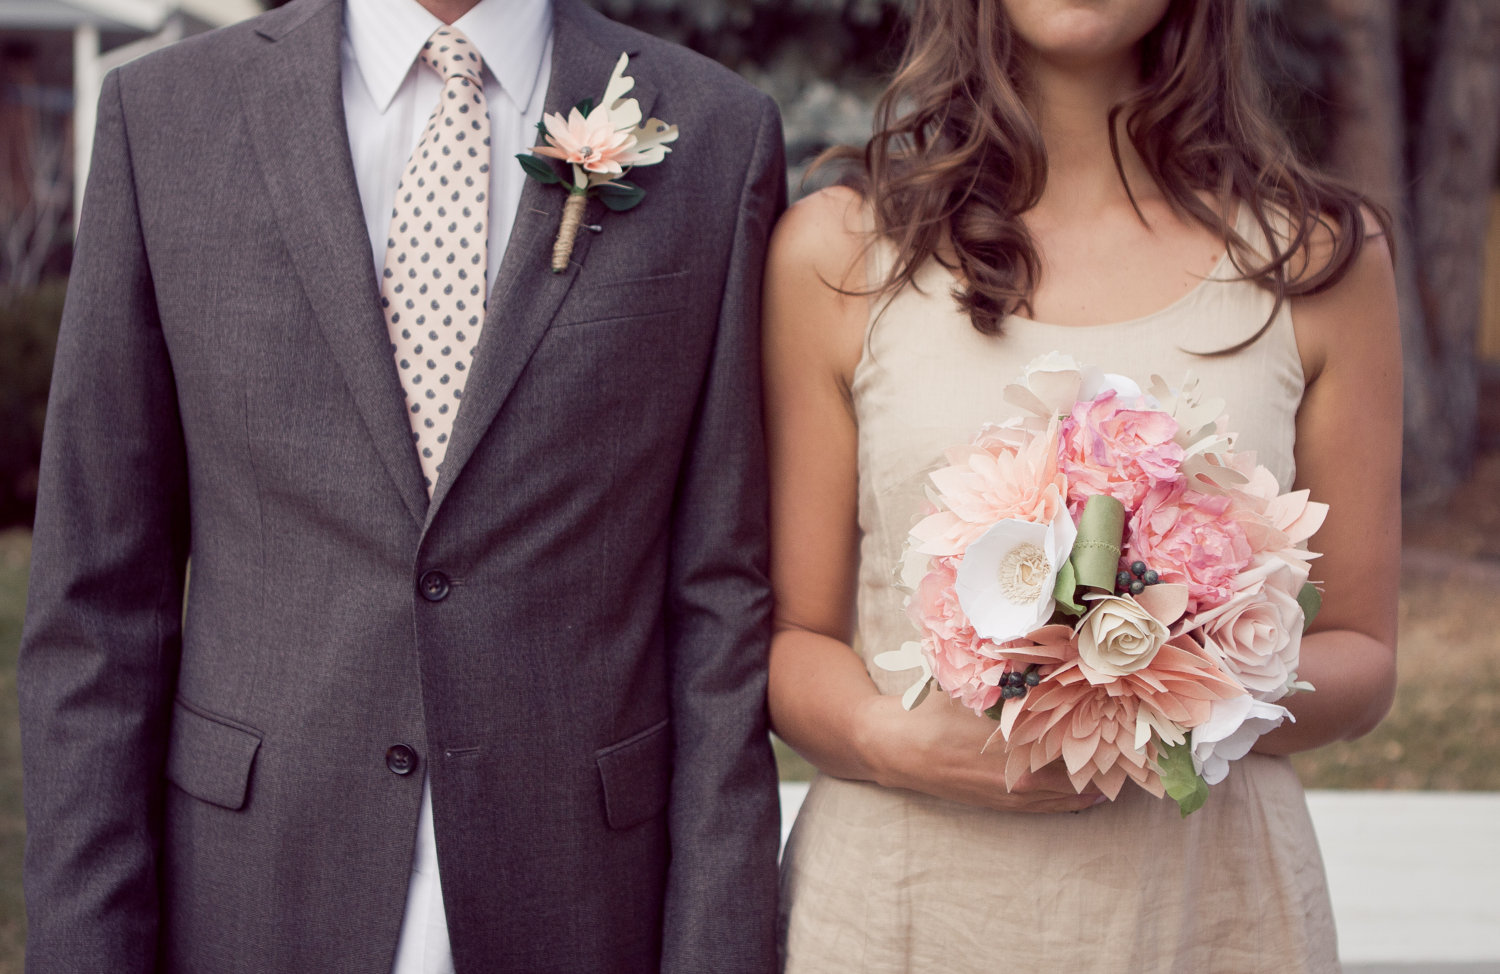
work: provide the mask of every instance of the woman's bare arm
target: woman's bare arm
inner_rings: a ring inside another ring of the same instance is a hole
[[[1310,489],[1312,498],[1330,505],[1327,520],[1309,546],[1323,555],[1312,563],[1312,579],[1322,582],[1324,605],[1302,645],[1299,675],[1317,690],[1282,700],[1298,719],[1261,738],[1256,749],[1268,753],[1290,753],[1366,734],[1386,715],[1394,693],[1398,578],[1400,571],[1401,353],[1394,278],[1389,250],[1382,237],[1371,237],[1346,276],[1327,292],[1295,300],[1291,309],[1308,385],[1296,420],[1297,487]]]
[[[777,603],[770,666],[770,710],[775,731],[826,774],[917,790],[958,801],[1009,810],[1058,811],[1087,807],[1100,799],[1096,793],[1075,794],[1060,767],[1050,767],[1019,782],[1014,792],[1005,791],[1001,749],[980,753],[996,725],[935,693],[911,713],[903,712],[899,698],[880,695],[851,646],[857,565],[857,430],[848,390],[862,347],[870,300],[856,293],[866,286],[859,196],[845,189],[824,190],[791,208],[774,234],[768,261],[764,307],[765,376],[772,501],[772,581]]]

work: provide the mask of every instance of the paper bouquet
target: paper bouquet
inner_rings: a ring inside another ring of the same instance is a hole
[[[1171,795],[1185,816],[1198,808],[1236,760],[1292,714],[1276,702],[1293,691],[1313,689],[1296,679],[1301,636],[1319,603],[1305,545],[1328,511],[1302,491],[1286,493],[1251,453],[1236,453],[1220,400],[1207,399],[1191,375],[1176,390],[1154,375],[1148,389],[1053,353],[1034,362],[1004,396],[1024,418],[982,428],[970,444],[948,451],[947,464],[929,475],[930,512],[912,529],[900,573],[921,638],[874,659],[885,670],[922,672],[902,700],[910,710],[934,684],[964,705],[999,722],[989,744],[1004,741],[1006,785],[1060,758],[1078,791],[1092,784],[1113,800],[1127,779],[1157,796]]]

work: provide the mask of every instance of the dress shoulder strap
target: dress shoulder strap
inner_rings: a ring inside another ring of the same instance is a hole
[[[880,293],[877,289],[882,286],[895,263],[896,255],[894,244],[878,231],[873,207],[866,201],[861,207],[861,227],[865,236],[864,247],[865,280],[864,289],[871,292],[868,299],[868,311],[865,327],[863,354],[866,359],[871,355],[871,338],[876,324],[896,296],[891,293]]]

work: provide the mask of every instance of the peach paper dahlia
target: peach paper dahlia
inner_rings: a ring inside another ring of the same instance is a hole
[[[1113,801],[1127,777],[1159,798],[1165,793],[1157,771],[1158,738],[1173,744],[1182,741],[1183,731],[1207,721],[1213,701],[1243,695],[1243,688],[1216,667],[1204,649],[1190,637],[1179,637],[1162,646],[1147,667],[1114,679],[1091,673],[1078,656],[1076,642],[1058,640],[1054,625],[1031,635],[1036,644],[1017,651],[1029,661],[1049,655],[1059,662],[1029,693],[1005,706],[999,727],[1008,751],[1006,774],[1007,786],[1012,788],[1022,775],[1061,758],[1076,790],[1081,791],[1092,781]]]

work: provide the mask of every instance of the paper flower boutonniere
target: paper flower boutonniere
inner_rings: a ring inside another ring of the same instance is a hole
[[[566,270],[589,196],[596,196],[610,211],[623,212],[636,206],[643,200],[646,190],[621,178],[633,168],[662,162],[679,133],[678,128],[653,117],[643,123],[639,101],[624,96],[634,87],[633,79],[625,75],[629,54],[622,54],[597,105],[591,98],[577,104],[565,118],[561,113],[548,113],[537,127],[547,144],[534,147],[531,153],[516,156],[528,176],[542,183],[562,185],[569,193],[552,256],[551,269],[556,274]],[[560,159],[571,166],[571,180],[566,180],[545,158]]]

